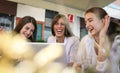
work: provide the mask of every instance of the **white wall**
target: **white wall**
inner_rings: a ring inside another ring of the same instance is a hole
[[[23,17],[27,15],[32,16],[37,20],[42,21],[46,22],[45,21],[45,9],[35,7],[27,5],[19,4],[18,3],[17,10],[17,17]],[[73,13],[74,19],[73,23],[70,23],[70,25],[71,29],[76,36],[80,37],[80,21],[76,15],[76,14]],[[60,7],[61,11],[58,13],[63,14],[64,14],[67,18],[68,14],[70,14],[70,13],[66,11],[66,7],[64,11],[64,6],[62,10]],[[74,12],[74,11],[73,10],[73,12]]]
[[[45,9],[35,7],[26,5],[18,4],[17,9],[17,17],[23,17],[29,15],[27,16],[32,16],[33,17],[37,20],[41,21],[45,21]]]
[[[57,11],[59,12],[72,14],[78,16],[83,16],[83,11],[76,9],[65,6],[53,3],[48,1],[40,0],[39,1],[35,0],[31,1],[32,0],[9,0],[12,1],[23,4],[30,5],[32,6],[41,8],[46,9]]]
[[[78,16],[74,16],[74,21],[72,25],[74,26],[72,28],[74,29],[72,30],[74,34],[80,38],[80,18]]]

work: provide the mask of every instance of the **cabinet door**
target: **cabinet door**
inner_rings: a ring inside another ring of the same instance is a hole
[[[37,30],[36,41],[39,42],[42,40],[42,24],[37,24]]]

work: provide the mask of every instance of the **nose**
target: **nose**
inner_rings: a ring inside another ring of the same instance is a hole
[[[88,25],[90,24],[86,23],[86,28],[90,26]]]
[[[31,33],[31,31],[29,29],[27,32],[27,35],[30,35]]]
[[[58,27],[61,27],[61,24],[58,24]]]

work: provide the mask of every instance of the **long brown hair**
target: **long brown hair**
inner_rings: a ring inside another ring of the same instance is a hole
[[[85,16],[87,13],[94,13],[97,17],[101,19],[105,17],[107,15],[108,15],[106,11],[103,9],[99,7],[93,7],[89,9],[85,12]]]
[[[16,33],[20,33],[21,30],[24,26],[25,25],[28,23],[32,23],[35,28],[32,36],[31,35],[28,39],[33,42],[36,40],[37,27],[36,23],[37,25],[35,18],[34,18],[30,16],[26,16],[22,18],[17,25],[14,30]]]

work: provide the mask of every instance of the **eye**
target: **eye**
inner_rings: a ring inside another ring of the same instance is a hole
[[[61,25],[66,25],[63,23],[61,23]]]
[[[29,27],[24,28],[27,30],[29,30]]]
[[[60,23],[56,23],[53,25],[58,25]]]
[[[35,30],[31,30],[32,34],[34,31]]]
[[[87,20],[90,22],[94,21],[90,19],[91,20]]]

